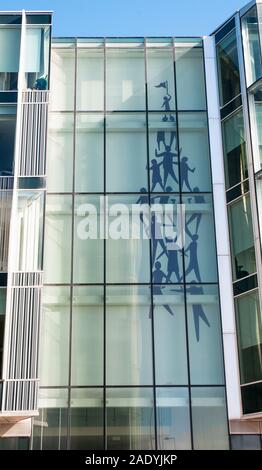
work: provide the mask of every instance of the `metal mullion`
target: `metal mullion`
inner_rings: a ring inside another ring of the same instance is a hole
[[[107,448],[107,432],[106,397],[106,333],[106,271],[106,251],[107,249],[106,244],[105,231],[106,227],[105,212],[104,210],[103,229],[104,227],[103,252],[103,447],[105,451]],[[103,112],[104,118],[104,122],[103,149],[103,187],[104,207],[105,209],[106,187],[106,167],[107,169],[106,160],[106,137],[107,139],[106,130],[106,101],[107,97],[106,88],[106,81],[107,77],[106,70],[106,57],[106,41],[104,40],[103,48],[104,70],[104,103],[103,101],[104,108]]]

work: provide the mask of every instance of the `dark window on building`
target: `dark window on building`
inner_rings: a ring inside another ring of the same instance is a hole
[[[235,29],[219,43],[217,47],[218,63],[219,80],[220,96],[220,102],[221,106],[223,106],[235,97],[240,94],[240,87],[239,66],[237,49],[236,34]]]

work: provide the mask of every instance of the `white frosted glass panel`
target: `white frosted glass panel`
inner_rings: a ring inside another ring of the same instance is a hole
[[[40,72],[41,56],[41,48],[42,32],[41,28],[27,28],[26,33],[26,57],[25,72]]]
[[[175,50],[176,63],[177,97],[177,106],[178,110],[202,110],[206,108],[205,85],[204,73],[203,52],[202,48],[181,48],[177,47]]]
[[[51,110],[73,110],[74,106],[74,88],[75,66],[75,54],[74,50],[66,49],[52,49],[51,60]]]
[[[107,303],[106,324],[106,352],[107,356],[106,375],[107,385],[150,385],[152,382],[152,340],[150,306],[150,290],[146,287],[128,286],[126,287],[117,287],[107,288],[107,294],[106,299]]]
[[[0,31],[0,72],[8,72],[10,73],[19,71],[20,41],[21,32],[20,28],[1,28]]]
[[[47,169],[47,190],[50,192],[68,192],[72,191],[73,169],[73,133],[74,119],[72,114],[68,114],[50,113],[49,117],[48,140]]]
[[[70,299],[70,288],[64,287],[45,287],[43,294],[43,310],[41,330],[40,377],[40,381],[41,385],[50,386],[59,386],[68,384],[69,370],[69,321]]]
[[[103,51],[78,50],[77,59],[77,109],[85,111],[86,110],[104,110],[104,55]]]
[[[174,65],[173,52],[164,50],[158,51],[147,50],[147,73],[148,95],[148,108],[152,110],[161,110],[165,111],[168,106],[171,110],[175,109],[175,99],[174,76]]]

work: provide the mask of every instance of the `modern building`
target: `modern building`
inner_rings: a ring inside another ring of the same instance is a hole
[[[262,1],[253,0],[210,35],[197,38],[165,37],[117,38],[52,38],[52,12],[0,12],[0,391],[0,449],[106,449],[110,450],[201,449],[262,449],[262,265],[261,261],[262,149]],[[159,227],[161,212],[171,208],[177,217]],[[136,234],[129,232],[136,215]],[[177,234],[164,234],[167,225]],[[179,224],[186,229],[179,239]]]

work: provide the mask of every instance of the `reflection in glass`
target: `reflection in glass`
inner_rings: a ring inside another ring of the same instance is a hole
[[[71,381],[72,385],[102,385],[103,381],[103,316],[104,306],[103,287],[75,286],[73,290],[73,304],[72,327],[72,341],[71,364]]]
[[[243,197],[235,203],[231,204],[228,211],[231,240],[232,263],[233,269],[233,279],[236,280],[243,278],[255,272],[256,272],[256,267],[252,221],[250,202],[249,195]]]
[[[108,388],[106,398],[107,410],[106,417],[107,427],[106,431],[107,437],[107,450],[151,450],[155,449],[155,423],[153,399],[153,390],[150,388],[130,388],[112,389]]]
[[[73,110],[74,106],[74,90],[75,68],[75,53],[74,49],[60,49],[52,48],[51,58],[52,62],[51,83],[51,94],[52,98],[51,103],[51,110],[54,111]]]
[[[103,422],[103,389],[91,388],[93,389],[72,389],[71,392],[70,427],[70,450],[90,449],[94,450],[103,449],[103,435],[104,431]]]
[[[227,413],[226,410],[226,404],[225,391],[223,387],[204,388],[200,387],[194,388],[191,389],[192,408],[193,434],[194,450],[227,450],[229,445],[228,440]]]
[[[119,286],[117,287],[108,287],[106,297],[106,377],[107,385],[151,385],[153,380],[152,373],[152,342],[150,288],[142,286]]]
[[[104,117],[98,114],[78,114],[76,120],[76,147],[75,188],[76,192],[103,192],[103,187],[104,183],[103,179],[104,163]]]
[[[158,439],[158,449],[163,450],[180,450],[191,449],[190,415],[189,414],[189,403],[188,388],[156,388],[156,395],[157,417]]]
[[[71,235],[72,213],[72,200],[71,196],[53,196],[49,195],[46,199],[45,235],[44,264],[44,273],[45,283],[69,283],[71,270]]]
[[[239,351],[240,361],[241,383],[248,383],[262,380],[262,330],[258,291],[252,291],[251,293],[241,296],[235,300],[237,317]]]
[[[249,10],[241,19],[242,25],[243,45],[244,49],[245,65],[247,84],[249,86],[261,77],[262,73],[261,50],[259,34],[259,27],[258,23],[257,10],[256,6]]]
[[[135,50],[130,48],[122,50],[118,49],[107,49],[106,54],[106,62],[107,66],[106,73],[107,80],[106,84],[107,110],[145,110],[145,75],[144,50]]]
[[[33,419],[32,446],[33,450],[66,450],[67,430],[67,421],[68,391],[65,389],[39,389],[39,400],[38,404],[39,408],[39,416]]]
[[[223,106],[235,97],[240,94],[240,88],[239,67],[237,47],[236,36],[236,31],[234,30],[229,34],[218,44],[217,49],[218,68],[219,78],[220,100],[221,107]]]
[[[41,330],[41,343],[40,366],[40,384],[46,386],[59,386],[68,384],[69,368],[69,325],[70,303],[70,288],[61,286],[52,286],[48,287],[44,287],[43,294],[43,312]]]
[[[191,384],[195,385],[208,384],[212,385],[224,383],[223,366],[223,360],[221,331],[219,301],[219,295],[217,286],[210,286],[206,285],[198,286],[193,284],[186,286],[189,346],[190,368]]]
[[[77,110],[85,111],[89,111],[104,110],[104,54],[103,50],[92,49],[84,50],[79,49],[77,53],[77,85],[76,89],[77,95]]]
[[[144,114],[115,114],[117,115],[109,114],[106,119],[106,166],[107,170],[106,181],[106,188],[108,192],[139,192],[142,187],[147,187],[147,158],[146,135],[146,119]]]
[[[155,365],[156,383],[159,385],[182,385],[187,384],[188,380],[186,342],[185,320],[184,291],[182,286],[154,286],[153,290],[154,312],[154,329],[155,351]]]
[[[176,67],[177,97],[177,106],[178,110],[202,110],[206,109],[206,94],[205,87],[204,68],[203,49],[192,44],[192,46],[188,47],[177,46],[175,49]]]
[[[222,124],[224,148],[225,175],[226,177],[226,187],[229,188],[248,178],[245,137],[243,117],[243,111],[241,110],[228,119],[224,120]]]
[[[149,49],[147,52],[147,74],[148,96],[148,110],[165,110],[166,108],[165,104],[168,103],[171,110],[175,110],[175,98],[174,75],[174,61],[172,48],[171,50],[155,50]]]
[[[50,113],[49,120],[49,125],[48,136],[49,142],[47,160],[47,188],[48,192],[72,192],[73,172],[73,136],[74,118],[72,113],[67,114],[57,113]]]
[[[49,89],[49,59],[50,37],[51,28],[49,26],[45,27],[33,26],[27,26],[26,31],[26,45],[25,62],[26,84],[24,88],[39,90],[43,91]]]

